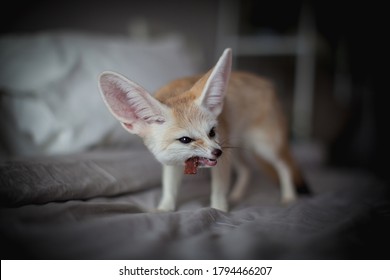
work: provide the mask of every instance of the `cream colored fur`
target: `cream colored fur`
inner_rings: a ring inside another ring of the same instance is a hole
[[[157,209],[170,212],[176,208],[176,199],[183,174],[183,165],[186,160],[195,156],[209,160],[210,165],[217,160],[216,166],[212,167],[211,196],[211,207],[224,211],[228,211],[228,196],[230,189],[230,181],[232,168],[237,172],[237,179],[230,193],[230,200],[237,203],[245,193],[245,189],[250,179],[250,169],[245,163],[242,153],[243,149],[268,163],[275,169],[281,185],[281,201],[288,202],[295,200],[294,181],[301,179],[288,147],[286,123],[278,103],[274,87],[269,81],[253,74],[241,72],[231,72],[231,49],[226,49],[213,69],[202,76],[183,78],[172,82],[158,90],[154,97],[139,85],[114,72],[105,72],[100,75],[99,85],[105,102],[111,112],[129,132],[139,135],[148,148],[163,165],[163,186],[162,197]],[[191,138],[191,143],[182,143],[183,137]],[[223,150],[223,155],[215,154],[215,150]]]

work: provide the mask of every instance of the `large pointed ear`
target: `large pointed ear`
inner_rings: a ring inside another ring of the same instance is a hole
[[[223,107],[223,103],[225,94],[227,88],[231,70],[232,58],[232,53],[231,49],[225,49],[225,50],[215,66],[212,70],[209,76],[200,96],[197,101],[199,105],[204,107],[210,111],[214,114],[218,116],[221,112]]]
[[[154,123],[160,124],[165,122],[166,116],[165,111],[166,109],[164,105],[154,98],[143,88],[137,84],[127,79],[123,76],[117,73],[108,71],[102,73],[99,77],[99,88],[102,94],[103,99],[108,108],[115,118],[119,120],[126,130],[132,133],[142,135],[146,125]]]

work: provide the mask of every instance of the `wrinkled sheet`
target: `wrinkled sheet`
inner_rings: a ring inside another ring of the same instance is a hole
[[[186,175],[180,192],[177,211],[165,213],[153,212],[161,195],[160,167],[146,149],[138,149],[87,152],[74,155],[12,160],[0,164],[0,191],[2,207],[0,213],[0,242],[2,259],[321,259],[372,259],[389,258],[390,208],[387,186],[368,173],[360,170],[341,170],[307,162],[303,163],[303,171],[315,194],[311,197],[300,198],[296,203],[285,206],[280,204],[277,184],[258,172],[254,172],[248,192],[243,201],[233,206],[228,214],[209,207],[209,172],[203,169],[196,175]]]

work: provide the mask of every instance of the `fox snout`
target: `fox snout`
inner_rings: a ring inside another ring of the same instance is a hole
[[[212,156],[213,155],[217,158],[219,158],[222,154],[223,153],[222,150],[218,149],[214,149],[212,152]]]

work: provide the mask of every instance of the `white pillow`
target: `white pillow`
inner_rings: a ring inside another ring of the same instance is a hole
[[[100,96],[97,85],[97,77],[103,70],[111,70],[119,72],[153,92],[170,80],[187,75],[191,75],[198,72],[200,63],[196,63],[192,53],[186,48],[184,40],[176,36],[154,40],[136,41],[123,37],[101,36],[86,34],[57,33],[45,33],[41,34],[17,36],[7,36],[0,38],[0,83],[1,103],[0,124],[5,134],[0,144],[7,154],[18,155],[54,154],[76,152],[100,143],[111,132],[121,128],[109,113]],[[129,140],[136,137],[126,134]]]

